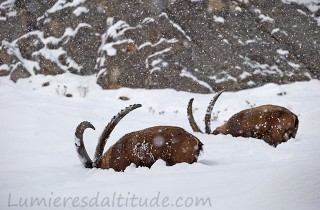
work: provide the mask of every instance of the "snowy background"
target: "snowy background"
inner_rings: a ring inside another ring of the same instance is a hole
[[[193,133],[188,123],[186,109],[189,98],[194,97],[194,114],[199,126],[204,127],[203,120],[206,107],[214,94],[198,94],[169,90],[151,90],[122,88],[118,90],[102,90],[100,86],[96,85],[94,77],[82,77],[68,74],[54,77],[37,76],[32,79],[19,80],[16,84],[4,78],[0,79],[0,124],[1,130],[0,153],[2,157],[0,161],[0,209],[44,209],[43,204],[39,207],[34,206],[30,207],[30,198],[45,198],[48,206],[51,198],[51,208],[56,197],[71,199],[75,197],[86,198],[85,202],[76,204],[86,206],[80,209],[119,209],[118,205],[107,207],[89,207],[89,198],[99,197],[99,203],[104,197],[112,198],[114,193],[128,198],[133,195],[142,198],[168,197],[170,205],[166,207],[154,205],[151,209],[179,209],[175,204],[176,199],[183,198],[187,203],[178,203],[186,208],[196,197],[211,198],[211,206],[197,206],[191,205],[188,209],[300,209],[315,210],[320,208],[320,135],[319,130],[320,106],[320,82],[315,80],[284,85],[269,84],[258,88],[236,92],[224,92],[216,103],[214,111],[218,118],[212,124],[213,128],[221,124],[233,114],[243,109],[264,104],[274,104],[284,106],[299,116],[300,124],[296,138],[273,148],[263,141],[251,138],[234,138],[230,136]],[[106,149],[126,133],[155,125],[176,125],[184,128],[198,137],[204,144],[204,152],[195,165],[181,164],[169,167],[159,160],[151,169],[130,167],[122,173],[111,170],[86,169],[80,164],[74,148],[74,132],[77,125],[84,120],[91,121],[97,129],[85,131],[85,143],[89,154],[93,155],[97,140],[103,129],[112,117],[121,109],[133,103],[143,103],[142,107],[129,114],[118,124],[107,143]],[[68,200],[65,207],[60,201],[59,209],[79,209]],[[26,200],[28,208],[19,208],[19,199]],[[119,96],[128,96],[130,101],[119,100]],[[127,207],[122,203],[123,208],[132,209],[129,201]],[[64,97],[69,93],[73,97]],[[148,207],[142,205],[139,209]]]
[[[311,79],[320,79],[320,0],[270,0],[266,1],[244,0],[141,0],[137,1],[122,0],[121,4],[116,0],[5,0],[0,3],[0,28],[6,29],[0,32],[0,76],[5,76],[14,81],[23,78],[31,77],[37,74],[54,75],[69,72],[80,75],[96,75],[96,82],[105,89],[116,89],[121,87],[155,89],[171,88],[175,90],[208,93],[222,89],[232,91],[261,86],[268,83],[285,84],[297,81],[307,81]]]

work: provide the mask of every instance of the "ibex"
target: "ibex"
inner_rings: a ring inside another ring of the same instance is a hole
[[[242,137],[251,137],[264,140],[267,143],[275,147],[279,144],[286,141],[291,138],[295,138],[297,132],[299,121],[297,115],[291,112],[287,109],[283,107],[274,105],[263,105],[254,108],[243,110],[238,113],[234,114],[231,118],[222,125],[216,128],[212,133],[213,135],[222,134],[226,135],[230,134],[235,137],[241,136]],[[222,94],[223,90],[218,92],[210,102],[205,116],[205,133],[211,134],[210,121],[211,116],[213,107],[218,97]],[[189,102],[187,110],[189,122],[194,132],[202,132],[196,123],[193,116],[192,109],[193,97]]]
[[[95,129],[91,123],[87,121],[83,121],[77,126],[75,134],[75,146],[80,160],[86,168],[97,168],[108,169],[112,168],[116,171],[124,171],[126,167],[134,163],[136,167],[141,166],[150,167],[159,159],[165,160],[167,166],[169,166],[179,163],[185,162],[190,164],[196,162],[201,151],[202,151],[203,145],[200,140],[180,127],[168,126],[156,126],[133,132],[126,134],[122,137],[103,154],[104,149],[106,142],[114,128],[123,117],[131,111],[142,106],[139,104],[135,104],[126,108],[113,117],[110,122],[105,128],[99,139],[96,149],[93,162],[90,158],[83,143],[83,133],[86,128],[90,128]]]

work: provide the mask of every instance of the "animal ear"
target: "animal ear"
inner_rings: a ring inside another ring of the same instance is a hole
[[[213,98],[210,102],[207,108],[205,118],[205,133],[210,134],[211,134],[211,118],[213,107],[214,106],[216,102],[219,97],[225,90],[224,89],[220,91],[219,91]]]
[[[203,133],[196,123],[193,115],[193,110],[192,105],[194,98],[191,98],[189,101],[187,108],[187,114],[189,123],[194,132],[198,132]]]

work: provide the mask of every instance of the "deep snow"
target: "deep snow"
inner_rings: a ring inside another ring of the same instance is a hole
[[[224,92],[214,107],[215,114],[219,111],[217,121],[212,122],[212,128],[220,125],[234,113],[254,105],[273,104],[284,106],[299,116],[300,123],[296,139],[292,139],[276,148],[270,146],[262,141],[251,138],[236,138],[221,135],[217,136],[193,133],[188,123],[186,109],[189,99],[194,97],[195,118],[201,128],[204,127],[203,119],[207,105],[214,94],[198,94],[169,90],[137,90],[125,88],[117,90],[103,90],[95,84],[95,77],[81,77],[69,74],[54,77],[36,76],[31,79],[19,80],[16,85],[6,78],[0,78],[0,125],[1,129],[0,164],[0,209],[45,209],[44,203],[37,207],[30,207],[30,199],[44,198],[48,209],[79,209],[81,205],[86,206],[80,209],[91,209],[95,208],[110,209],[123,207],[129,209],[147,209],[145,205],[139,207],[139,199],[149,199],[148,209],[153,198],[152,209],[183,209],[192,203],[188,209],[291,209],[320,209],[320,134],[319,130],[320,114],[320,81],[315,80],[284,85],[269,84],[258,88],[236,92]],[[85,131],[85,144],[92,158],[98,137],[111,118],[123,108],[133,103],[141,103],[143,107],[129,113],[118,125],[113,132],[106,146],[106,149],[126,133],[156,125],[176,125],[184,128],[198,137],[204,144],[204,152],[195,165],[180,164],[170,167],[165,166],[162,161],[158,161],[151,169],[130,167],[123,173],[111,170],[89,169],[83,168],[74,150],[74,132],[77,125],[84,120],[90,121],[97,129]],[[196,198],[209,198],[211,207],[207,201],[205,206],[195,206]],[[119,96],[128,96],[130,101],[119,100]],[[29,208],[25,207],[22,201],[27,201]],[[63,96],[68,93],[74,96],[70,98]],[[50,82],[49,86],[41,87],[46,82]],[[106,205],[109,198],[109,207]],[[101,207],[102,203],[107,206]]]

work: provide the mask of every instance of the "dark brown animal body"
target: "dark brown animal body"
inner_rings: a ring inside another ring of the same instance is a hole
[[[142,166],[151,167],[157,159],[161,159],[165,161],[167,165],[173,165],[177,163],[185,162],[190,164],[196,162],[202,147],[202,143],[195,137],[179,127],[163,126],[156,126],[127,134],[121,138],[112,146],[108,150],[96,164],[101,168],[112,168],[117,171],[120,171],[124,169],[132,163],[133,163],[137,166]]]
[[[79,124],[76,130],[76,147],[80,160],[86,168],[90,168],[94,167],[98,168],[107,169],[112,168],[116,171],[123,171],[128,166],[133,163],[138,167],[139,166],[151,167],[158,159],[164,160],[168,166],[183,162],[190,163],[190,164],[196,162],[201,151],[203,145],[200,140],[180,127],[168,126],[156,126],[126,134],[122,137],[102,155],[106,141],[114,127],[119,122],[119,118],[121,118],[139,105],[134,105],[125,109],[112,119],[104,131],[99,140],[96,151],[94,161],[91,161],[85,150],[83,142],[83,133],[86,128],[94,128],[91,123],[85,121]]]
[[[262,139],[268,144],[276,147],[279,143],[285,142],[291,138],[295,138],[297,132],[298,126],[299,121],[297,116],[284,107],[272,105],[263,105],[253,108],[244,110],[240,112],[235,114],[226,122],[221,126],[217,127],[213,132],[214,135],[221,134],[230,134],[235,137],[241,136],[242,137],[251,137],[255,138]]]
[[[235,137],[241,136],[242,137],[251,137],[255,138],[262,139],[267,143],[275,147],[279,144],[286,141],[291,138],[295,138],[298,128],[299,121],[297,115],[296,115],[287,109],[283,107],[274,105],[263,105],[253,108],[244,110],[239,112],[235,114],[226,122],[222,125],[216,128],[212,133],[213,135],[222,134],[226,135],[229,134]],[[210,103],[208,107],[205,119],[206,133],[211,134],[210,121],[213,107],[217,99],[223,91],[219,91]],[[189,122],[193,130],[197,132],[201,131],[195,122],[193,117],[192,110],[192,103],[193,99],[190,99],[188,106],[188,116]]]

